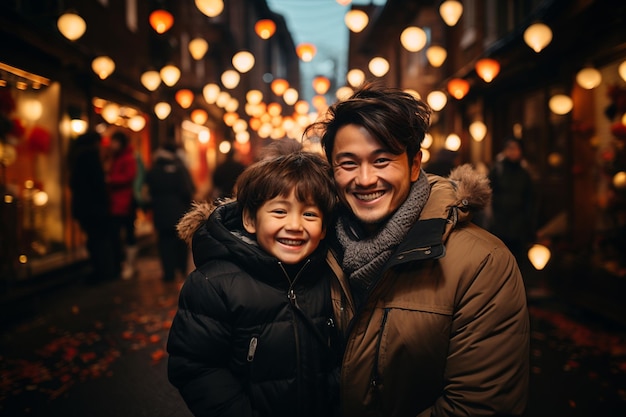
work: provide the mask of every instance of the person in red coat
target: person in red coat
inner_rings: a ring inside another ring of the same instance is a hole
[[[117,131],[111,135],[110,154],[106,179],[109,196],[109,211],[112,218],[112,226],[111,230],[114,235],[114,251],[115,259],[114,266],[122,278],[129,279],[134,275],[133,263],[136,251],[133,223],[135,216],[134,194],[133,183],[138,170],[132,147],[129,143],[129,137],[123,132]]]

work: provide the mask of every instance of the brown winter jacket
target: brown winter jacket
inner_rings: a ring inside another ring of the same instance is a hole
[[[333,294],[338,324],[344,326],[355,316],[347,330],[347,340],[341,375],[341,397],[344,417],[364,417],[373,416],[387,417],[514,416],[522,415],[526,407],[529,372],[529,321],[523,281],[515,259],[500,240],[470,222],[472,210],[482,208],[490,199],[490,190],[486,178],[478,175],[468,166],[461,166],[451,173],[450,179],[429,175],[430,197],[417,222],[404,241],[391,257],[381,278],[372,290],[360,311],[356,312],[336,284]],[[341,285],[348,289],[344,276]]]

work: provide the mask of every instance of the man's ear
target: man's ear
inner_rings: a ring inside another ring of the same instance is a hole
[[[244,209],[242,215],[242,220],[244,227],[247,232],[252,234],[256,233],[255,218],[255,217],[251,215],[250,211],[246,209]]]
[[[417,152],[413,159],[411,166],[411,179],[410,177],[411,182],[416,182],[419,177],[420,172],[421,168],[422,154],[421,150]]]

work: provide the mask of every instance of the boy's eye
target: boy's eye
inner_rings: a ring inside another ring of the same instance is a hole
[[[282,215],[286,214],[286,210],[282,209],[274,209],[273,208],[272,213]]]
[[[311,211],[307,212],[305,212],[304,215],[306,217],[310,217],[314,218],[321,217],[319,213]]]

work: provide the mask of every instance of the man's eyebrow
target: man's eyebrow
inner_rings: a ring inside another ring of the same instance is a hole
[[[356,154],[355,154],[351,152],[342,152],[336,154],[335,158],[352,157],[356,157]],[[391,151],[384,149],[378,149],[370,153],[370,155],[379,156],[377,155],[392,153]]]

